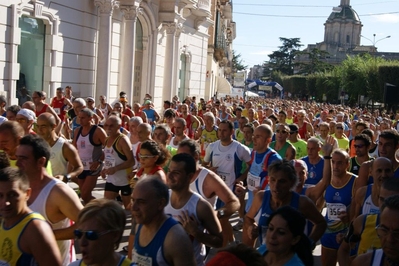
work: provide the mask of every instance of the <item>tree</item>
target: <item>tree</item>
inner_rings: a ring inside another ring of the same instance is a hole
[[[327,63],[321,60],[328,57],[329,53],[316,48],[314,48],[309,51],[301,51],[297,52],[297,55],[303,59],[307,58],[305,59],[307,60],[300,60],[303,62],[297,64],[300,69],[299,72],[301,74],[311,74],[319,72],[322,72],[326,70],[330,70],[334,67],[332,65]]]
[[[284,74],[290,75],[294,74],[293,68],[296,64],[293,62],[297,52],[298,52],[300,47],[303,46],[300,42],[300,38],[287,38],[281,37],[279,38],[283,45],[279,46],[279,50],[272,53],[272,54],[268,55],[270,59],[269,62],[269,66],[276,70],[280,71]]]
[[[234,50],[231,52],[233,53],[232,64],[233,72],[241,71],[249,67],[247,66],[249,65],[244,65],[243,59],[241,58],[241,54],[236,54]]]

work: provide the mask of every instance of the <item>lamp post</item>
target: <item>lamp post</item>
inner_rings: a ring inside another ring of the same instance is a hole
[[[359,36],[371,42],[373,46],[373,51],[375,54],[376,50],[376,44],[382,40],[390,38],[391,36],[389,35],[383,38],[377,40],[376,42],[375,38],[376,40],[376,35],[374,32],[373,36],[373,40],[370,39],[362,35]]]

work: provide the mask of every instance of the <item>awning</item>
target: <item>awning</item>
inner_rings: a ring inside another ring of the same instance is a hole
[[[224,94],[229,95],[231,94],[231,90],[232,86],[228,80],[226,78],[222,77],[217,77],[216,90],[218,94],[220,93]]]

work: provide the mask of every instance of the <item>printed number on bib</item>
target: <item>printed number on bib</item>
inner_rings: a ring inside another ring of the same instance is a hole
[[[104,168],[107,169],[108,169],[115,166],[115,159],[113,158],[105,158],[104,163]]]
[[[90,166],[92,163],[92,159],[90,158],[81,158],[82,164],[84,168],[84,170],[90,170]]]
[[[260,187],[260,179],[262,179],[258,176],[256,176],[252,174],[249,172],[248,171],[247,182],[248,186],[248,190],[252,191],[259,187]]]
[[[336,221],[340,220],[338,217],[341,213],[346,211],[346,207],[344,204],[338,203],[327,203],[328,219],[331,220]]]

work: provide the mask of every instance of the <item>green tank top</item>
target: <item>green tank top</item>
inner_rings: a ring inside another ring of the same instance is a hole
[[[270,148],[274,149],[282,158],[285,158],[286,157],[286,153],[288,148],[290,145],[290,143],[286,142],[283,147],[279,150],[276,150],[275,147],[276,141],[274,141],[270,143]]]

